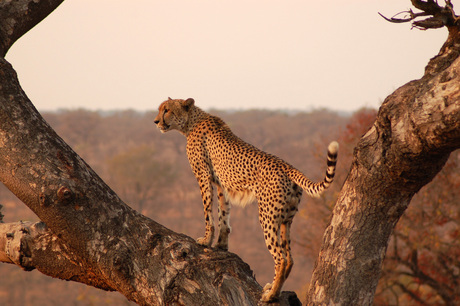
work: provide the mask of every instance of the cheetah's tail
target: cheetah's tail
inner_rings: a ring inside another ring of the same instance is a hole
[[[323,181],[316,183],[313,182],[304,176],[299,170],[293,169],[288,172],[290,179],[302,188],[309,196],[316,197],[320,196],[322,192],[330,186],[333,180],[335,174],[338,152],[339,145],[335,140],[329,144],[327,154],[327,168],[325,177]]]

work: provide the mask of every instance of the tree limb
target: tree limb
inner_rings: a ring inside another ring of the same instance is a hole
[[[412,22],[412,27],[414,27],[423,30],[440,28],[445,26],[449,27],[458,25],[458,18],[455,14],[451,0],[445,1],[446,5],[443,7],[439,6],[438,3],[432,0],[425,1],[417,0],[410,0],[415,7],[423,12],[415,13],[410,9],[407,11],[401,12],[390,18],[385,17],[382,13],[378,14],[387,21],[394,23],[401,23]],[[409,14],[407,18],[396,18],[395,16],[403,13]],[[432,16],[422,20],[416,20],[418,17]]]
[[[84,283],[100,289],[112,291],[114,290],[105,283],[94,277],[95,273],[86,263],[67,247],[67,245],[52,233],[43,222],[15,222],[17,223],[0,224],[0,262],[11,263],[17,265],[27,271],[37,269],[44,274],[61,279],[71,280]]]
[[[6,53],[16,40],[41,21],[63,2],[63,0],[16,0],[14,1],[0,1],[0,57],[5,57]]]
[[[393,23],[404,23],[409,22],[415,19],[416,18],[423,16],[427,16],[428,14],[424,12],[420,13],[413,13],[412,9],[408,11],[405,11],[398,13],[392,17],[390,18],[385,17],[384,15],[379,12],[378,14],[387,21]],[[402,14],[405,13],[409,14],[409,17],[405,18],[395,18],[400,14]]]

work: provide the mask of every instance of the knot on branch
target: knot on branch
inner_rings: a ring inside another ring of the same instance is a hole
[[[386,20],[393,23],[401,23],[412,22],[412,28],[415,28],[423,30],[440,28],[446,26],[447,28],[458,27],[459,25],[459,17],[455,14],[451,0],[445,0],[445,6],[441,6],[433,0],[421,1],[423,0],[411,0],[413,6],[422,12],[413,12],[411,8],[407,11],[403,11],[396,14],[390,18],[385,17],[383,14],[379,13],[380,16]],[[403,14],[403,17],[398,17]]]
[[[59,201],[65,204],[66,204],[72,201],[74,196],[73,197],[73,192],[68,188],[64,186],[63,186],[58,189],[57,194]]]
[[[171,258],[174,260],[178,261],[182,261],[186,260],[188,256],[191,252],[191,246],[189,245],[184,245],[180,243],[176,242],[172,247],[171,252]]]

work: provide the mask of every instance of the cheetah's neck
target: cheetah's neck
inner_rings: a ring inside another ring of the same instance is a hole
[[[182,131],[182,132],[186,137],[192,132],[193,132],[197,125],[208,117],[209,117],[209,114],[202,110],[198,107],[194,106],[192,106],[188,113],[188,119]]]

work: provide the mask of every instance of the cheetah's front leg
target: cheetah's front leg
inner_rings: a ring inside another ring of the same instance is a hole
[[[197,243],[209,247],[211,247],[214,237],[214,225],[212,211],[212,195],[213,189],[211,184],[209,180],[200,179],[199,181],[203,202],[205,221],[205,232],[204,237],[197,238]]]

